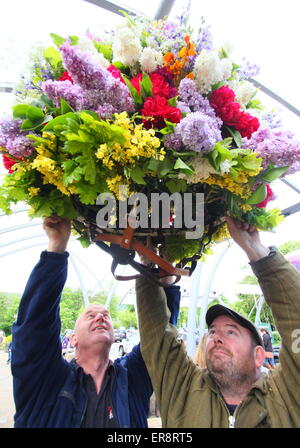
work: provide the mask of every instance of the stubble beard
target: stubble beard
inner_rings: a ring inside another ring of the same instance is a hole
[[[215,360],[207,359],[207,367],[211,377],[213,378],[215,382],[222,391],[235,391],[243,389],[250,389],[255,380],[256,375],[256,371],[255,366],[249,359],[240,361],[241,362],[235,363],[232,357],[227,360],[223,360],[223,362],[219,362]]]

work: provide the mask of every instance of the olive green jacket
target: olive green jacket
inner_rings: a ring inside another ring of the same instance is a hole
[[[142,354],[151,378],[160,411],[163,427],[180,428],[275,427],[285,428],[300,427],[300,275],[292,265],[278,252],[272,252],[269,256],[250,264],[258,279],[266,300],[271,307],[277,328],[282,338],[282,345],[280,353],[280,364],[268,374],[264,374],[256,381],[246,397],[237,407],[233,417],[230,416],[221,394],[206,369],[200,369],[187,354],[184,343],[177,340],[177,329],[169,323],[169,313],[163,288],[144,278],[138,279],[136,284],[137,302]]]

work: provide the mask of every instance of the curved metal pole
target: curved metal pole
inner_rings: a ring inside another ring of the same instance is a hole
[[[17,209],[13,211],[12,210],[12,214],[14,214],[24,212],[29,210],[29,207],[24,207],[26,208]],[[5,216],[3,217],[8,216],[10,215],[5,214],[7,213],[1,212],[0,215],[0,217]]]
[[[115,279],[114,282],[112,286],[109,291],[105,305],[106,308],[109,309],[110,303],[112,299],[112,297],[115,291],[116,287],[118,283],[117,279],[116,281]],[[126,268],[126,264],[121,271],[121,275],[123,274]]]
[[[259,298],[257,306],[257,308],[255,320],[255,326],[257,326],[258,328],[260,321],[260,316],[262,308],[264,301],[264,297],[262,294]]]
[[[45,236],[45,233],[40,233],[38,234],[29,236],[13,240],[9,241],[5,243],[1,243],[0,245],[0,249],[7,246],[20,242],[24,242],[23,241]]]
[[[36,226],[41,226],[41,222],[37,222],[39,223],[28,223],[15,226],[7,228],[0,230],[0,234],[1,234],[13,231],[18,230],[29,227]]]
[[[86,268],[96,281],[99,287],[103,289],[102,283],[103,279],[102,279],[100,283],[99,280],[96,275],[76,254],[72,253],[73,257],[74,257]],[[94,290],[96,289],[95,287]],[[92,296],[94,293],[93,291],[93,293]]]
[[[154,19],[155,20],[163,19],[165,17],[169,16],[169,15],[176,0],[162,0],[155,14]]]
[[[200,317],[199,334],[199,339],[200,341],[205,332],[205,328],[206,324],[205,318],[209,300],[209,295],[211,290],[211,286],[217,269],[222,259],[227,251],[230,247],[230,244],[223,249],[219,256],[215,258],[214,263],[208,277],[207,282],[205,288],[202,306],[201,307]]]
[[[277,94],[259,82],[252,78],[249,78],[249,81],[259,88],[266,94],[281,104],[293,113],[298,116],[300,116],[300,112],[299,109],[294,106],[281,97]]]
[[[24,250],[30,249],[34,247],[43,246],[45,246],[45,241],[43,242],[41,242],[29,245],[30,246],[21,247],[17,249],[11,250],[13,251],[5,252],[4,254],[0,254],[0,258],[1,257],[7,256]],[[75,236],[74,239],[75,241]]]
[[[196,349],[196,339],[197,317],[197,307],[199,298],[200,278],[201,277],[203,262],[199,261],[194,272],[192,276],[192,283],[190,295],[190,300],[188,310],[187,335],[187,352],[189,356],[193,357]]]
[[[70,260],[72,264],[77,276],[79,280],[80,286],[83,296],[85,307],[87,308],[90,304],[85,286],[84,282],[81,275],[74,258],[73,253],[69,251],[70,255]]]

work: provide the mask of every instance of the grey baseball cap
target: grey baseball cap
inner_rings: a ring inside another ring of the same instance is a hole
[[[209,308],[206,314],[206,321],[208,329],[214,320],[214,319],[222,315],[226,315],[233,319],[239,324],[244,327],[250,330],[256,341],[257,345],[264,346],[260,333],[253,323],[249,320],[243,316],[236,312],[222,305],[218,304]]]

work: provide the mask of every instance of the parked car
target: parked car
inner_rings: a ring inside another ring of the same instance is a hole
[[[117,329],[115,329],[114,332],[114,342],[120,342],[122,341],[122,337],[119,330]]]
[[[119,329],[119,333],[122,339],[125,339],[127,337],[127,333],[125,328],[123,327]]]
[[[140,338],[138,333],[133,333],[135,334],[130,335],[125,339],[120,342],[118,350],[120,356],[123,356],[131,351],[134,346],[136,345],[140,342]]]

